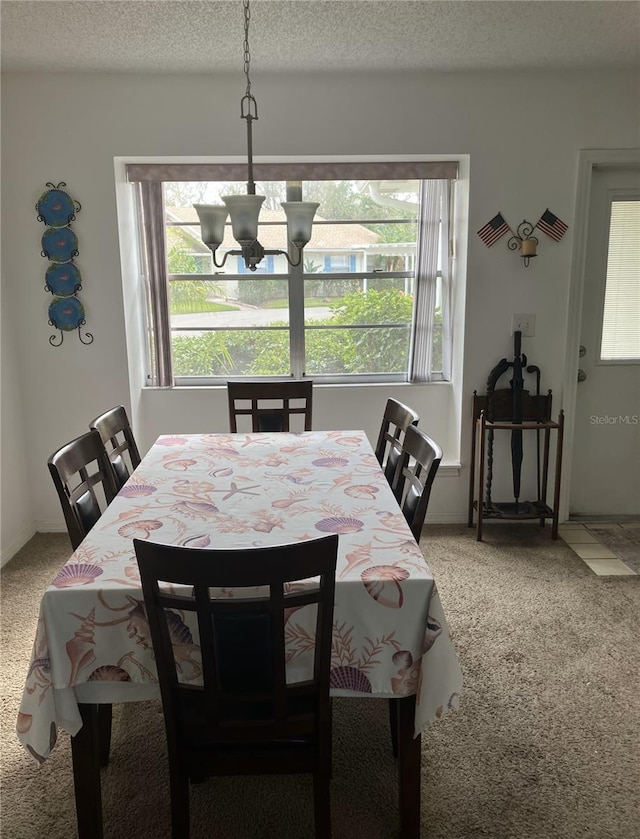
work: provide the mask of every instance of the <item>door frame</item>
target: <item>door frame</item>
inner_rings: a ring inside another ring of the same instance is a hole
[[[580,340],[590,205],[593,169],[617,169],[635,165],[640,167],[640,148],[624,149],[588,149],[579,151],[577,177],[574,231],[569,290],[562,403],[565,414],[565,424],[563,466],[563,475],[559,516],[561,522],[568,520],[572,471]]]

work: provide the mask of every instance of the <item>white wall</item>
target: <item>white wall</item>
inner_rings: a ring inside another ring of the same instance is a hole
[[[25,441],[22,424],[24,415],[20,374],[16,356],[16,335],[17,321],[13,299],[14,288],[3,288],[0,300],[1,327],[1,368],[2,400],[0,414],[0,465],[2,477],[1,488],[0,524],[2,529],[2,541],[0,549],[0,565],[4,564],[35,532],[33,510],[29,503],[29,489]]]
[[[2,460],[3,487],[19,482],[26,463],[33,516],[24,491],[2,496],[2,546],[13,544],[30,519],[39,530],[63,526],[58,504],[46,467],[46,458],[58,446],[85,429],[90,418],[119,401],[132,408],[138,436],[146,449],[158,432],[227,429],[224,391],[139,392],[139,360],[127,357],[121,267],[115,209],[114,156],[243,155],[245,139],[237,105],[243,89],[241,77],[5,74],[2,93],[2,186],[3,286],[12,298],[11,370],[18,371],[23,403],[18,408],[15,379],[3,369],[2,400],[12,403],[10,430],[23,425],[27,445],[12,435],[13,455]],[[259,78],[253,82],[261,117],[254,130],[255,155],[469,154],[471,163],[467,308],[463,377],[459,394],[439,385],[393,390],[420,412],[425,427],[444,441],[445,456],[456,459],[460,430],[448,428],[451,404],[461,399],[464,407],[460,476],[439,478],[429,517],[464,519],[468,474],[468,415],[471,390],[483,390],[488,372],[501,357],[512,355],[510,328],[512,312],[536,312],[537,336],[524,342],[524,352],[543,370],[542,387],[552,387],[560,408],[578,149],[639,146],[638,79],[633,73],[553,73],[395,74],[338,74]],[[92,346],[82,346],[75,334],[66,334],[62,348],[48,346],[47,295],[42,289],[46,262],[39,255],[43,225],[37,223],[34,205],[48,181],[63,181],[83,207],[73,227],[78,236],[88,330],[96,336]],[[538,256],[527,270],[503,240],[487,250],[474,232],[500,209],[514,228],[525,217],[534,223],[547,206],[571,226],[561,244],[542,236]],[[326,388],[317,394],[315,426],[363,427],[374,433],[389,389]]]

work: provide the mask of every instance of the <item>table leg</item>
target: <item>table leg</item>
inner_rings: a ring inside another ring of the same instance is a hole
[[[564,413],[562,409],[559,414],[558,425],[558,431],[556,443],[556,460],[555,471],[554,494],[554,513],[552,523],[552,539],[558,539],[558,527],[559,513],[562,458],[563,440],[564,418]]]
[[[478,476],[477,503],[477,541],[482,541],[482,536],[484,509],[485,473],[486,451],[486,425],[484,412],[481,412],[481,416],[477,423],[477,432],[480,436]]]
[[[398,757],[398,699],[388,699],[389,721],[392,746],[392,751],[394,758]]]
[[[420,839],[420,818],[421,800],[420,796],[421,780],[421,736],[414,737],[415,704],[416,700],[415,695],[397,700],[398,722],[398,753],[400,829],[400,839]]]
[[[73,770],[78,830],[78,839],[103,839],[100,770],[101,744],[98,705],[78,703],[82,719],[82,728],[71,739]]]
[[[112,704],[99,704],[98,709],[99,732],[100,746],[100,766],[104,768],[108,765],[110,752],[112,721]]]

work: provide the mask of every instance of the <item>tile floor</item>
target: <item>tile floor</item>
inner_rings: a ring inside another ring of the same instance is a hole
[[[614,553],[602,544],[598,540],[589,529],[589,523],[576,523],[568,522],[558,527],[559,535],[596,575],[603,576],[619,576],[636,575],[635,571],[627,565]],[[593,526],[600,530],[623,528],[640,529],[640,522],[628,522],[622,523],[593,521]]]

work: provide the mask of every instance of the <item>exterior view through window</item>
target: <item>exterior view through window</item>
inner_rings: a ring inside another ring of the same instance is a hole
[[[202,242],[198,217],[193,204],[221,203],[221,195],[245,194],[243,182],[162,181],[162,226],[142,225],[147,240],[154,235],[149,230],[164,230],[164,279],[150,286],[150,296],[166,294],[167,323],[165,348],[173,384],[208,384],[232,377],[285,376],[330,381],[424,381],[448,378],[443,360],[443,323],[451,316],[448,311],[450,266],[449,227],[450,180],[335,180],[303,181],[303,200],[319,202],[310,242],[304,249],[302,265],[292,268],[282,255],[266,255],[253,273],[247,269],[241,256],[229,255],[221,270],[215,266],[209,248]],[[280,202],[286,199],[286,181],[256,183],[256,193],[267,196],[260,213],[259,240],[265,249],[287,249],[287,226]],[[224,241],[215,254],[219,263],[226,251],[239,249],[227,220]],[[160,306],[149,305],[150,335],[161,333],[155,320]],[[426,183],[430,185],[430,212],[423,207]]]

